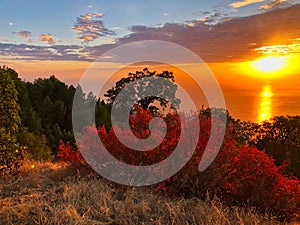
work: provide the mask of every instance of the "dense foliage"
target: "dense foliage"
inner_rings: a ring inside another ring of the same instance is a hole
[[[76,90],[72,85],[68,86],[53,76],[43,79],[36,79],[33,83],[24,81],[20,79],[15,71],[4,67],[0,69],[1,89],[1,106],[0,110],[1,116],[1,168],[11,167],[17,167],[22,160],[16,160],[24,156],[31,159],[40,160],[49,160],[54,158],[57,153],[60,140],[67,142],[74,143],[74,139],[72,129],[72,111],[73,97]],[[88,97],[83,94],[82,98],[85,102]]]
[[[291,175],[295,176],[300,177],[300,116],[278,116],[273,118],[269,121],[265,121],[264,123],[260,125],[252,122],[247,122],[234,119],[230,117],[228,121],[231,126],[231,134],[238,143],[243,145],[248,144],[246,145],[254,146],[260,150],[264,150],[268,154],[275,160],[275,164],[279,166],[287,161],[290,162],[287,168],[287,172]]]
[[[192,197],[197,196],[205,199],[208,191],[211,195],[216,195],[231,204],[250,204],[262,210],[269,210],[277,214],[285,216],[295,214],[300,210],[300,184],[298,179],[288,177],[285,173],[285,169],[286,165],[276,166],[273,159],[264,152],[252,147],[239,145],[230,134],[230,129],[229,129],[224,141],[223,145],[217,157],[208,169],[203,172],[198,172],[198,166],[207,143],[210,132],[211,122],[210,117],[205,114],[199,114],[201,130],[196,150],[192,158],[186,166],[178,173],[166,181],[159,184],[158,189],[166,191],[170,194],[181,195]],[[104,127],[98,128],[98,134],[104,144],[110,153],[121,161],[134,165],[143,165],[156,163],[166,158],[176,146],[180,132],[180,121],[178,121],[178,115],[174,114],[165,118],[168,127],[168,131],[165,139],[158,147],[153,150],[145,152],[139,152],[126,148],[116,137],[112,128],[108,133]],[[159,136],[159,133],[150,133],[148,126],[149,121],[154,117],[149,110],[140,109],[138,113],[130,115],[131,130],[122,130],[122,135],[127,135],[128,132],[132,132],[138,137],[145,138],[150,135]],[[84,165],[85,161],[76,149],[67,144],[65,147],[61,142],[60,149],[60,154],[64,161],[70,161],[76,165]],[[89,141],[94,139],[92,138],[88,140],[82,140],[80,150],[92,155],[95,148],[87,148],[88,144],[83,141]],[[185,129],[190,135],[194,130],[195,122]],[[88,128],[87,131],[90,136],[96,135],[93,128]],[[188,146],[191,141],[187,138],[184,143]]]
[[[21,165],[23,157],[21,148],[17,142],[17,135],[19,128],[21,120],[19,115],[20,111],[20,107],[17,102],[18,100],[18,92],[14,81],[15,77],[15,72],[12,70],[4,67],[0,69],[0,94],[1,98],[0,103],[0,158],[0,172],[3,173],[9,172]]]
[[[72,86],[69,87],[65,84],[53,76],[49,77],[51,78],[45,79],[38,79],[33,82],[35,83],[26,83],[27,91],[28,96],[32,107],[31,110],[33,115],[37,116],[36,123],[29,123],[30,121],[24,120],[24,123],[32,124],[28,126],[30,132],[32,132],[38,135],[45,135],[47,142],[48,146],[52,149],[53,152],[56,152],[58,145],[59,140],[69,141],[73,141],[71,114],[72,116],[72,107],[73,97],[76,89]],[[21,103],[21,108],[28,108],[28,105],[24,105]],[[35,127],[39,127],[41,129],[32,129]]]

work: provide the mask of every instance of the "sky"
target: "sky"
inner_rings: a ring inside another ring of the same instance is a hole
[[[34,43],[39,45],[47,43],[48,38],[43,41],[39,36],[43,34],[48,34],[53,37],[53,41],[59,44],[80,44],[81,39],[75,39],[81,35],[76,35],[76,30],[74,27],[79,19],[91,13],[95,14],[92,20],[102,22],[101,26],[113,32],[115,35],[105,35],[89,44],[96,45],[106,43],[122,37],[130,32],[130,28],[136,25],[142,25],[152,27],[158,27],[168,23],[184,23],[201,18],[205,18],[205,12],[209,12],[208,16],[212,16],[213,12],[225,14],[229,14],[233,16],[253,14],[256,10],[249,6],[247,10],[241,10],[244,13],[239,13],[235,8],[230,6],[230,2],[220,1],[215,0],[211,1],[167,1],[107,1],[85,0],[46,1],[28,0],[24,1],[16,0],[2,0],[2,12],[0,16],[2,40],[7,39],[14,43],[26,43],[26,38]],[[98,20],[96,14],[100,17]]]
[[[181,1],[177,0],[151,1],[123,0],[125,1],[67,0],[62,1],[54,0],[1,0],[0,29],[0,65],[4,65],[14,68],[22,79],[32,81],[39,77],[48,77],[53,74],[68,84],[76,84],[89,66],[105,52],[118,46],[135,41],[150,40],[162,40],[178,44],[196,53],[210,68],[216,76],[223,90],[229,110],[234,116],[247,120],[256,121],[262,102],[261,93],[268,89],[272,95],[272,116],[282,113],[291,114],[297,114],[300,109],[295,105],[300,105],[299,101],[294,99],[300,99],[299,87],[300,83],[299,79],[300,31],[300,0],[215,0],[207,1],[197,0]],[[271,55],[278,57],[284,57],[286,62],[278,61],[274,62],[287,64],[276,71],[265,71],[252,63],[256,60]],[[257,109],[251,110],[255,104]]]

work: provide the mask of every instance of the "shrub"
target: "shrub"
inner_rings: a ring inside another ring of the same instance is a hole
[[[45,161],[50,160],[53,158],[51,150],[47,145],[46,142],[46,137],[44,136],[39,136],[30,132],[29,132],[27,128],[22,127],[19,132],[17,136],[18,143],[27,148],[25,156],[26,158],[41,161]]]
[[[77,167],[82,167],[80,166],[86,165],[85,161],[78,149],[77,147],[72,146],[69,142],[65,143],[64,144],[61,140],[59,143],[59,147],[58,156],[60,161],[69,163]]]
[[[199,114],[200,128],[200,133],[197,146],[191,159],[183,169],[175,175],[166,181],[161,183],[157,186],[159,190],[166,190],[169,194],[189,196],[206,197],[207,191],[212,195],[216,195],[224,201],[231,204],[249,204],[265,211],[271,211],[279,215],[289,216],[297,213],[300,209],[300,186],[298,178],[287,177],[283,171],[283,166],[279,167],[274,164],[274,160],[268,155],[254,147],[242,146],[236,142],[229,132],[225,136],[222,147],[214,161],[205,171],[199,172],[198,167],[209,138],[211,129],[211,119],[209,115],[203,114]],[[150,133],[148,124],[153,117],[149,111],[140,110],[138,114],[132,114],[129,119],[131,130],[123,129],[116,127],[107,132],[104,126],[98,129],[98,134],[102,142],[109,152],[117,159],[132,165],[146,165],[158,162],[166,158],[173,151],[177,144],[181,131],[180,121],[177,114],[169,115],[164,118],[167,124],[167,134],[159,146],[154,149],[144,152],[140,152],[129,149],[120,142],[114,134],[114,130],[119,129],[124,137],[130,132],[134,133],[136,137],[143,138],[149,137]],[[82,158],[77,149],[73,149],[68,143],[66,146],[60,145],[60,153],[61,159],[78,164],[82,164]],[[191,137],[196,128],[194,127],[199,125],[186,116],[185,119],[189,121],[185,131],[189,134],[186,137]],[[89,158],[94,158],[92,149],[87,149],[85,143],[93,146],[90,140],[81,140],[81,151],[91,155]],[[91,127],[86,129],[88,135],[97,135],[95,129]],[[216,131],[213,138],[217,139],[222,138],[220,132]],[[158,132],[154,132],[150,134],[158,138],[161,134]],[[187,138],[185,141],[187,147],[192,140]]]
[[[275,165],[272,158],[256,148],[245,146],[239,148],[231,144],[225,144],[215,160],[207,170],[201,173],[197,173],[197,163],[192,160],[181,172],[177,174],[169,181],[164,184],[176,193],[183,193],[188,196],[194,195],[203,197],[206,192],[219,197],[230,204],[249,204],[255,206],[259,209],[264,210],[271,211],[276,214],[286,216],[298,213],[300,208],[300,187],[299,180],[295,178],[288,178],[282,171],[283,168]]]

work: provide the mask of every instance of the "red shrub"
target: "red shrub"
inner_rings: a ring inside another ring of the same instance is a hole
[[[65,145],[62,141],[60,141],[59,146],[59,151],[57,155],[59,157],[60,161],[69,163],[75,166],[81,166],[86,164],[85,160],[84,159],[78,149],[71,146],[69,142],[68,141]]]
[[[300,189],[299,180],[290,178],[284,175],[280,167],[278,167],[274,164],[274,160],[263,152],[256,149],[256,148],[244,146],[239,148],[235,146],[228,148],[226,145],[221,151],[216,160],[207,171],[207,175],[213,179],[211,183],[215,185],[212,191],[221,197],[226,201],[230,202],[245,203],[249,203],[263,210],[269,209],[278,214],[288,215],[299,212],[300,207]]]
[[[205,197],[208,192],[221,198],[228,203],[249,204],[263,210],[270,210],[277,214],[286,215],[290,215],[296,213],[300,210],[300,187],[299,180],[295,178],[289,178],[282,172],[282,168],[275,165],[273,159],[269,156],[253,147],[245,146],[241,147],[237,145],[233,137],[227,134],[224,139],[222,147],[219,153],[212,164],[204,172],[199,172],[198,167],[209,138],[211,129],[211,117],[200,114],[199,118],[200,124],[200,135],[198,139],[198,143],[192,158],[182,170],[171,178],[166,181],[159,184],[157,188],[161,191],[166,191],[170,193],[191,196]],[[180,120],[178,114],[170,115],[165,119],[167,126],[167,133],[161,144],[157,147],[151,150],[144,152],[135,151],[124,146],[116,137],[112,128],[108,133],[103,126],[98,129],[98,134],[102,142],[106,148],[115,158],[129,164],[136,165],[147,165],[159,162],[169,156],[177,145],[181,132]],[[149,126],[149,121],[153,118],[149,111],[140,110],[137,114],[131,115],[129,119],[131,130],[114,127],[115,130],[119,129],[125,138],[130,132],[134,133],[136,137],[142,138],[146,138],[150,135]],[[60,150],[59,155],[63,161],[67,161],[79,165],[84,162],[78,150],[74,150],[69,144],[66,145],[60,144]],[[189,138],[199,124],[194,122],[187,117],[182,118],[189,121],[185,131],[188,133],[184,142],[187,148],[193,140],[189,140]],[[213,137],[215,141],[222,138],[217,130]],[[86,132],[91,134],[96,131],[92,127],[86,129]],[[152,132],[151,136],[159,137],[161,134],[158,132]],[[89,151],[83,146],[82,151]]]

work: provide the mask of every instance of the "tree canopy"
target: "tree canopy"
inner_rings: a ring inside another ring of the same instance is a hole
[[[116,82],[115,86],[108,90],[104,96],[106,97],[109,105],[112,105],[115,101],[118,95],[124,89],[129,93],[125,96],[128,97],[117,103],[119,104],[114,107],[119,107],[126,106],[132,102],[136,102],[135,106],[138,106],[144,109],[149,109],[154,112],[157,112],[158,107],[152,103],[158,102],[161,107],[167,107],[168,102],[173,104],[168,107],[174,108],[178,107],[180,103],[180,99],[176,97],[177,86],[174,80],[174,76],[172,72],[166,71],[161,72],[163,73],[158,73],[155,71],[149,71],[146,67],[141,71],[137,71],[134,73],[129,73],[127,77],[123,78]],[[144,98],[140,98],[138,95],[147,91],[149,93],[158,93],[158,96],[167,96],[168,100],[160,97],[154,96],[148,96]],[[155,84],[151,84],[147,78],[155,78],[150,82],[155,82]],[[164,78],[167,82],[162,82],[157,78]],[[136,81],[133,86],[130,87],[127,85],[135,81]]]
[[[18,92],[15,85],[15,74],[13,70],[4,67],[0,69],[0,125],[0,170],[5,172],[13,169],[19,166],[19,163],[22,158],[21,149],[17,143],[17,135],[21,121],[19,114],[20,112],[20,107],[18,104]]]

